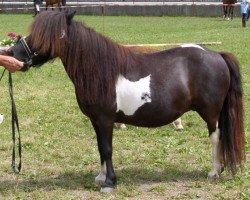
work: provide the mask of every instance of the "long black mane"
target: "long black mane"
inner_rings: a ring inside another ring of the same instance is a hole
[[[79,95],[83,97],[88,102],[94,103],[98,99],[108,99],[114,96],[114,88],[119,74],[124,74],[139,62],[139,55],[133,51],[131,49],[118,44],[104,36],[96,32],[91,28],[86,27],[84,23],[73,20],[67,20],[67,13],[48,11],[42,13],[36,18],[31,27],[32,36],[33,35],[31,43],[33,44],[32,48],[39,49],[42,53],[49,51],[52,58],[59,56],[64,64],[67,72],[69,76],[77,88],[80,88],[81,93]]]

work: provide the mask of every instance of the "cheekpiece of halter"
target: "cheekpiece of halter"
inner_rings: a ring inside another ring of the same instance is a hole
[[[33,55],[34,55],[36,54],[32,54],[32,52],[29,46],[25,40],[25,38],[23,37],[21,38],[20,38],[18,42],[20,42],[22,45],[29,59],[30,58],[31,59]]]
[[[22,37],[17,41],[21,43],[28,57],[28,61],[25,62],[23,67],[22,70],[23,71],[27,71],[30,67],[32,63],[32,58],[33,58],[39,54],[36,52],[32,52],[24,37]]]

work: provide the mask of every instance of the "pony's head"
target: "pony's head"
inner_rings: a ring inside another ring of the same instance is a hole
[[[57,57],[65,58],[67,54],[68,48],[67,50],[68,38],[68,26],[70,26],[73,17],[76,12],[70,13],[68,11],[62,12],[46,11],[39,14],[35,19],[30,28],[30,34],[26,39],[22,38],[18,41],[16,45],[15,45],[9,49],[8,54],[15,57],[17,59],[25,62],[25,66],[22,71],[26,71],[30,66],[39,66],[43,64],[49,60],[53,59]]]
[[[26,37],[28,38],[22,38],[13,46],[7,51],[8,56],[12,56],[19,60],[24,62],[24,67],[20,70],[22,71],[26,71],[32,66],[40,66],[49,60],[53,59],[52,58],[49,53],[39,53],[34,49],[30,48],[30,36]]]

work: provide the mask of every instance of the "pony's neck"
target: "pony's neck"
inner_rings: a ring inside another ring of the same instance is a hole
[[[74,22],[71,26],[70,24],[68,49],[65,62],[62,57],[63,62],[67,64],[66,70],[69,76],[75,85],[77,87],[81,87],[82,95],[84,99],[87,99],[87,101],[94,102],[98,99],[106,99],[115,95],[114,92],[115,85],[119,74],[125,74],[133,65],[136,61],[135,56],[132,51],[116,43],[111,40],[78,22]]]

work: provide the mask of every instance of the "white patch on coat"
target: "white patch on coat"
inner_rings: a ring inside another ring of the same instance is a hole
[[[201,49],[205,51],[205,49],[200,46],[196,44],[185,44],[181,45],[182,48],[191,47],[197,48]]]
[[[150,84],[151,76],[150,74],[149,76],[139,79],[140,80],[134,82],[127,79],[123,76],[119,75],[116,85],[116,94],[117,112],[121,111],[126,115],[133,115],[136,111],[139,108],[146,103],[151,102]]]

